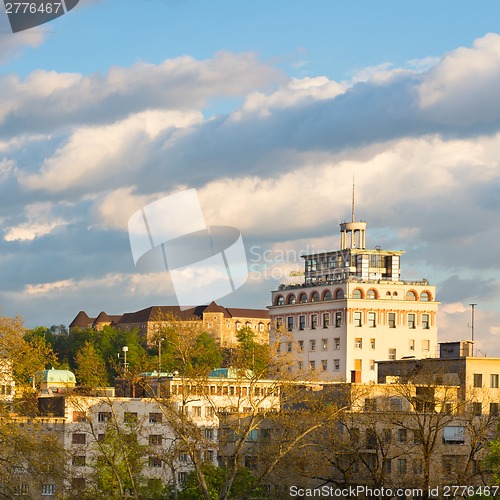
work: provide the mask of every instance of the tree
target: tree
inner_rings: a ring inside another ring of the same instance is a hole
[[[76,354],[75,359],[77,367],[75,371],[79,385],[86,388],[93,389],[100,387],[104,387],[107,383],[107,379],[106,366],[103,358],[90,341],[86,341],[85,343]]]

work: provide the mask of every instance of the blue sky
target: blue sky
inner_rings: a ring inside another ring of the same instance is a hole
[[[81,0],[77,7],[59,19],[35,29],[11,34],[5,14],[0,16],[0,304],[4,315],[22,314],[29,326],[69,323],[81,308],[93,316],[104,310],[112,315],[157,304],[175,304],[175,295],[166,273],[140,273],[133,265],[127,231],[127,219],[142,206],[183,189],[196,187],[207,223],[240,228],[252,263],[249,281],[235,293],[218,301],[224,305],[266,307],[271,290],[301,266],[300,253],[308,249],[335,249],[338,245],[338,223],[348,216],[352,175],[357,176],[357,214],[368,222],[368,245],[405,250],[403,278],[426,278],[438,286],[438,298],[442,303],[439,321],[441,339],[468,338],[469,302],[478,302],[476,332],[480,351],[500,355],[500,264],[497,257],[500,234],[500,3],[455,1],[425,2],[377,1],[267,2],[135,0]]]

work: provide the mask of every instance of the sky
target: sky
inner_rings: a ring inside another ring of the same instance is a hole
[[[169,273],[140,271],[134,264],[128,234],[128,219],[143,206],[186,189],[196,188],[207,225],[236,227],[242,234],[249,265],[249,279],[239,290],[216,301],[231,307],[265,308],[278,284],[293,281],[289,272],[302,269],[301,253],[339,248],[339,222],[350,218],[352,178],[356,185],[356,217],[368,222],[367,246],[406,251],[402,261],[403,279],[427,279],[437,287],[439,340],[470,339],[470,303],[476,303],[475,339],[478,354],[500,356],[500,61],[500,5],[496,0],[403,2],[394,0],[303,1],[81,0],[75,8],[52,22],[13,34],[4,11],[0,11],[0,303],[2,315],[22,315],[28,326],[69,324],[81,309],[93,316],[133,311],[153,305],[177,304]]]

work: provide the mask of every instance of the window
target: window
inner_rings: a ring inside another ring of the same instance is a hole
[[[362,293],[360,289],[354,289],[352,293],[352,298],[357,299],[361,299],[362,297]]]
[[[406,294],[406,300],[413,301],[417,300],[416,299],[416,295],[415,292],[411,291],[408,291]]]
[[[82,411],[74,411],[73,414],[73,422],[85,422],[86,420],[86,412]]]
[[[298,348],[301,353],[304,349],[304,341],[298,341]]]
[[[422,314],[422,328],[425,329],[429,329],[429,314]]]
[[[72,465],[78,467],[82,467],[86,465],[86,456],[84,455],[80,455],[78,456],[73,456],[72,459]]]
[[[307,295],[305,293],[301,293],[299,296],[299,303],[306,303],[307,301]]]
[[[340,359],[335,359],[333,360],[334,362],[334,369],[335,371],[339,371],[340,369]]]
[[[415,474],[422,474],[423,472],[423,463],[422,459],[413,459],[412,462],[412,472]]]
[[[416,325],[415,318],[415,314],[411,313],[409,314],[408,315],[408,327],[411,329],[415,329]]]
[[[72,436],[72,444],[85,445],[86,443],[86,434],[82,433],[73,433]]]
[[[375,328],[376,326],[376,313],[374,312],[369,312],[368,315],[368,326],[371,328]]]
[[[362,338],[355,338],[355,349],[362,349]]]
[[[384,470],[386,474],[391,474],[392,470],[392,461],[389,459],[384,459]]]
[[[111,412],[98,412],[98,422],[106,422],[110,420],[111,420],[112,415]]]
[[[335,326],[336,328],[341,327],[342,323],[342,313],[340,312],[336,312],[335,315]]]
[[[316,367],[315,366],[315,361],[311,361],[309,362],[310,368],[310,370],[314,371]]]
[[[443,430],[443,444],[458,444],[462,445],[465,444],[465,428],[461,426],[446,426]]]
[[[429,301],[430,297],[429,293],[426,291],[425,291],[421,293],[420,298],[421,301]]]
[[[376,347],[376,340],[375,338],[371,338],[370,341],[370,349],[374,350]]]
[[[149,413],[149,423],[161,423],[162,421],[162,413]]]
[[[388,313],[388,324],[389,328],[395,328],[396,326],[396,314],[394,313]]]
[[[208,450],[204,452],[204,461],[207,462],[213,462],[214,456],[214,451],[212,450]]]
[[[294,294],[290,294],[287,298],[287,304],[291,305],[296,303],[296,296]]]
[[[316,349],[316,341],[314,340],[310,340],[310,351],[315,351]]]
[[[287,345],[287,350],[288,352],[292,352],[293,348],[293,344],[292,342],[288,342]]]
[[[41,494],[43,496],[51,496],[55,494],[55,484],[44,484],[42,485]]]
[[[317,315],[315,314],[311,316],[311,329],[313,329],[313,330],[317,328]]]
[[[196,418],[202,417],[201,416],[201,406],[193,406],[192,409],[192,416]]]
[[[276,305],[280,306],[285,304],[285,300],[283,296],[279,295],[276,300]]]
[[[21,485],[16,486],[14,490],[14,495],[17,496],[27,496],[29,491],[29,488],[27,484],[19,484]]]
[[[499,403],[490,403],[489,411],[490,415],[494,416],[498,416],[499,414]]]
[[[187,477],[187,473],[186,471],[182,471],[178,473],[178,482],[179,484],[183,484],[186,481]]]
[[[326,301],[332,300],[332,295],[330,291],[328,289],[324,294],[323,300]]]
[[[356,311],[355,313],[354,311],[354,326],[357,327],[361,327],[362,325],[362,318],[361,313],[360,311]]]
[[[390,348],[389,351],[388,359],[391,360],[395,360],[396,358],[396,349],[394,348]]]
[[[318,302],[320,300],[319,293],[315,291],[315,292],[312,293],[311,298],[311,302]]]
[[[472,412],[474,416],[480,416],[482,413],[482,403],[480,402],[473,402],[472,405]]]
[[[328,328],[330,324],[330,318],[329,313],[323,313],[323,328]]]
[[[149,435],[149,445],[152,446],[158,446],[162,445],[162,435],[158,435],[154,434],[156,435]]]
[[[210,440],[214,440],[215,433],[213,428],[208,428],[204,429],[204,434],[205,438]]]
[[[340,289],[335,292],[335,299],[338,300],[344,299],[344,294],[343,290],[340,290]]]
[[[150,456],[148,459],[148,466],[151,467],[158,468],[162,466],[162,462],[160,458],[155,456]]]
[[[443,473],[447,475],[448,477],[462,469],[464,460],[465,457],[460,455],[442,455],[442,467]]]
[[[257,457],[253,455],[246,455],[244,458],[244,460],[245,468],[254,470],[255,469],[257,468]]]
[[[474,374],[473,377],[473,386],[477,388],[481,388],[483,384],[482,383],[482,374]]]
[[[399,458],[398,461],[398,473],[401,474],[406,474],[407,467],[407,463],[406,459],[403,458]]]
[[[409,339],[409,349],[410,351],[414,351],[415,349],[415,340],[413,339]]]
[[[97,436],[97,442],[103,443],[105,441],[106,435],[107,434],[102,433],[98,433]]]
[[[303,361],[298,361],[298,369],[299,371],[303,370]]]
[[[369,360],[370,369],[371,371],[375,371],[375,367],[376,365],[375,360],[371,359],[372,360]]]
[[[327,350],[328,348],[328,339],[322,339],[322,350]]]
[[[292,316],[288,316],[290,317],[287,317],[287,325],[288,331],[292,331],[294,327],[294,318]]]
[[[334,338],[334,341],[335,349],[338,350],[340,349],[340,338]]]
[[[398,443],[405,443],[407,440],[407,430],[403,428],[399,428],[397,432],[397,437]]]
[[[374,430],[372,429],[367,429],[366,432],[366,448],[371,449],[375,449],[377,446],[377,436]]]
[[[402,411],[403,406],[401,398],[390,398],[389,403],[389,407],[391,411]]]
[[[424,339],[423,341],[422,339],[422,350],[425,351],[429,351],[430,349],[430,340],[428,340]]]
[[[73,492],[80,492],[86,489],[86,481],[84,477],[76,477],[71,479],[71,487]]]
[[[491,374],[490,377],[490,387],[493,388],[499,388],[499,374]]]
[[[377,298],[377,294],[375,290],[373,289],[369,289],[367,293],[367,298],[370,299],[375,299]]]
[[[136,412],[124,412],[124,422],[128,423],[132,423],[137,422],[137,420],[138,416]]]
[[[214,418],[215,414],[215,408],[214,408],[211,406],[206,406],[205,409],[205,417],[208,418]],[[242,389],[246,390],[246,388],[244,388]],[[247,395],[245,394],[247,393],[243,394],[241,395]]]
[[[276,320],[276,328],[279,329],[283,326],[283,318],[279,317]]]
[[[327,371],[327,360],[322,360],[321,363],[322,367],[322,371]]]
[[[300,330],[304,330],[305,328],[305,317],[306,316],[303,315],[299,316],[299,328]]]

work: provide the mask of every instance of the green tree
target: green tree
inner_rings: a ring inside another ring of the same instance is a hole
[[[106,385],[108,381],[105,362],[101,355],[90,341],[86,341],[76,354],[75,359],[77,367],[75,371],[76,377],[79,385],[90,389],[94,389],[98,387],[102,387]]]

